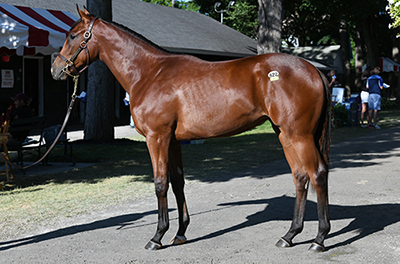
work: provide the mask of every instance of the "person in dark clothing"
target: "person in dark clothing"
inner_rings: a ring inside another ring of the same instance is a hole
[[[377,124],[377,115],[379,110],[380,112],[381,108],[381,91],[383,88],[383,80],[378,74],[380,73],[380,69],[379,67],[375,67],[371,72],[373,75],[368,78],[366,87],[369,91],[369,99],[368,104],[369,110],[370,122],[374,121],[373,124],[368,125],[371,128],[380,129],[380,128]]]
[[[15,97],[10,98],[14,101],[15,109],[11,114],[10,119],[11,121],[17,119],[29,118],[33,117],[33,114],[31,110],[28,105],[29,99],[29,98],[26,94],[22,93],[18,93]],[[17,131],[13,132],[7,143],[8,146],[19,145],[24,141],[29,134],[30,130],[25,130],[27,131]]]

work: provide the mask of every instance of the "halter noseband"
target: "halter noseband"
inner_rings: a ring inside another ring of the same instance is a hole
[[[72,77],[76,77],[84,71],[89,65],[90,61],[90,57],[87,45],[87,43],[93,34],[91,33],[94,23],[97,18],[98,17],[93,17],[91,20],[88,30],[84,33],[84,40],[81,42],[79,47],[72,57],[69,60],[60,54],[58,54],[58,58],[59,57],[64,61],[65,61],[66,65],[63,69],[63,72]],[[75,59],[76,59],[82,50],[85,50],[87,55],[87,63],[85,67],[79,71],[78,70],[74,64]],[[69,72],[69,70],[72,70],[72,73]]]

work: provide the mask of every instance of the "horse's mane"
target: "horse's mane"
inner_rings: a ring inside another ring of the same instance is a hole
[[[115,22],[110,22],[111,25],[113,25],[127,33],[133,35],[134,37],[139,39],[150,45],[155,48],[163,52],[170,54],[172,54],[172,52],[170,52],[159,46],[142,35],[123,25],[119,24]]]

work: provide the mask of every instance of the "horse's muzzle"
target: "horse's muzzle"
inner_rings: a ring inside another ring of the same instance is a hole
[[[67,76],[63,70],[63,67],[58,67],[53,64],[51,68],[51,72],[53,79],[58,80],[66,80]]]

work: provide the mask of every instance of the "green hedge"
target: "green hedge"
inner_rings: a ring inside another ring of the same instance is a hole
[[[337,126],[340,127],[347,126],[349,122],[349,111],[350,110],[346,109],[345,105],[338,103],[333,107],[334,112],[334,116]]]
[[[397,105],[396,101],[392,100],[387,99],[389,98],[383,98],[382,96],[381,103],[381,110],[384,110],[393,109],[397,107]]]

